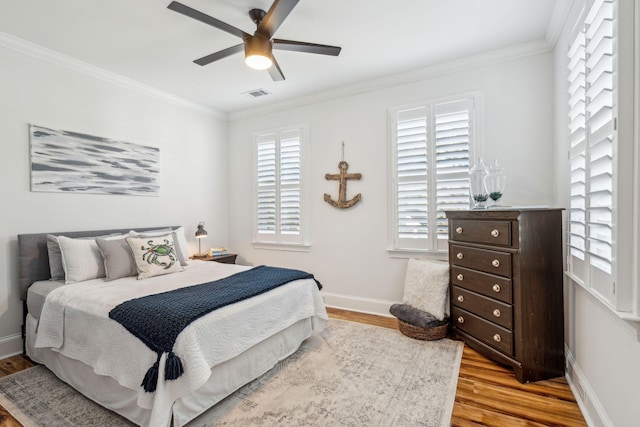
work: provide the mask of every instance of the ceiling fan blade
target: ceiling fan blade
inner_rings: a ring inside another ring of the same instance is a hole
[[[256,32],[269,40],[288,16],[300,0],[275,0],[271,7],[264,17],[261,21]]]
[[[334,56],[338,56],[341,51],[341,47],[295,41],[277,39],[273,39],[273,49],[301,52]]]
[[[273,57],[271,58],[273,62],[272,66],[268,69],[268,71],[273,81],[284,81],[285,79],[284,75],[277,62],[275,58],[276,57],[271,56]]]
[[[244,50],[244,44],[240,44],[214,53],[195,60],[193,62],[199,65],[203,66],[224,58],[233,54],[240,52]]]
[[[187,6],[176,1],[172,1],[168,6],[169,9],[212,26],[216,28],[243,39],[251,36],[249,34],[235,27]]]

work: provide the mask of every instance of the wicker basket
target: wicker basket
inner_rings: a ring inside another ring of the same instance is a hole
[[[409,337],[420,340],[438,340],[446,337],[448,330],[448,322],[442,325],[426,328],[421,327],[410,324],[398,319],[398,324],[400,332]]]

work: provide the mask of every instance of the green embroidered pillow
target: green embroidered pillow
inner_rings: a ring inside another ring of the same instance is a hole
[[[176,246],[171,233],[160,236],[141,238],[127,237],[126,240],[131,250],[134,259],[138,273],[138,279],[142,279],[150,277],[183,271],[176,250]]]

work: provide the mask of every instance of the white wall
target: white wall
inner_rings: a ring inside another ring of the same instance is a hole
[[[230,249],[238,253],[242,262],[253,264],[272,264],[303,269],[313,272],[325,287],[323,293],[328,304],[356,310],[387,314],[389,305],[402,299],[406,259],[392,258],[387,252],[388,242],[388,133],[387,112],[389,107],[477,90],[485,93],[483,136],[486,145],[484,158],[488,160],[496,156],[507,169],[508,180],[504,204],[549,204],[553,203],[552,88],[552,54],[544,53],[478,67],[470,67],[431,77],[334,99],[229,121],[230,196]],[[253,135],[255,131],[295,124],[309,122],[311,143],[310,182],[311,248],[309,252],[291,252],[257,249],[251,245],[253,229]],[[336,173],[340,155],[341,140],[346,144],[345,160],[350,164],[349,172],[362,172],[363,180],[348,183],[348,198],[362,192],[362,202],[348,210],[336,209],[323,201],[323,193],[329,193],[337,197],[338,185],[324,179],[325,173]]]
[[[205,221],[209,237],[204,243],[209,246],[225,245],[227,237],[227,180],[226,123],[214,118],[211,113],[197,112],[159,98],[115,84],[0,46],[0,174],[1,189],[0,226],[0,358],[21,352],[20,326],[22,322],[22,308],[18,285],[17,235],[22,233],[136,227],[180,224],[186,226],[187,236],[193,236],[198,221]],[[30,192],[28,123],[54,128],[80,132],[160,148],[160,197],[144,197]],[[194,237],[190,240],[192,252],[198,248]]]
[[[640,406],[637,399],[640,394],[640,344],[637,325],[622,319],[600,302],[591,294],[567,278],[565,282],[565,340],[568,352],[567,357],[569,363],[568,374],[574,393],[589,424],[593,426],[636,426],[640,417]],[[570,41],[570,32],[585,1],[575,0],[554,52],[554,100],[555,110],[554,133],[556,165],[555,204],[566,207],[568,192],[568,170],[567,153],[569,149],[567,138],[568,131],[567,106],[567,51]],[[629,81],[622,81],[621,92],[632,93],[633,87]],[[637,242],[638,234],[637,228],[634,235]],[[633,177],[620,177],[625,181]],[[635,115],[637,126],[638,115],[636,111]]]

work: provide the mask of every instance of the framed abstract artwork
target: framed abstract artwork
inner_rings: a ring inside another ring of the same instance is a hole
[[[118,141],[80,133],[61,130],[55,130],[30,124],[31,192],[71,192],[119,195],[132,195],[159,196],[160,185],[159,180],[159,148]]]

